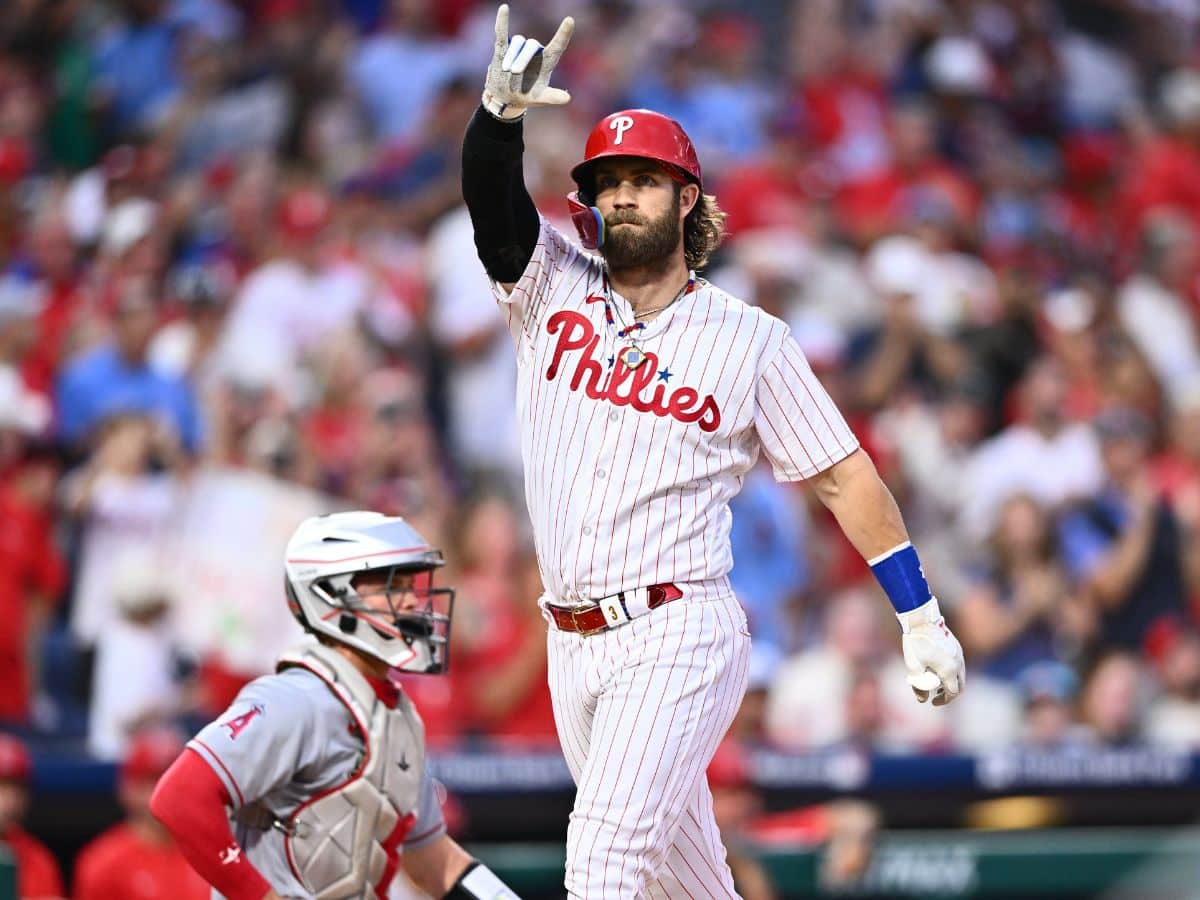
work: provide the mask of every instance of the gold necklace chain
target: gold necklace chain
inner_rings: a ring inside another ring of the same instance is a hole
[[[660,312],[671,306],[696,285],[695,273],[689,270],[688,280],[671,302],[661,307],[633,314],[633,323],[626,327],[622,317],[619,321],[622,327],[617,331],[618,338],[625,338],[629,343],[627,347],[618,353],[623,363],[630,369],[640,366],[647,356],[641,349],[639,340],[635,333],[637,330],[646,329],[646,324],[638,320],[656,312]],[[611,287],[606,273],[604,281],[606,313],[610,326],[614,324],[614,313],[619,314],[613,301]]]
[[[669,303],[657,308],[633,313],[633,320],[635,324],[639,320],[655,313],[663,311],[672,306],[688,293],[688,289],[695,284],[697,280],[694,272],[689,271],[688,279],[675,296]],[[623,318],[612,299],[611,284],[606,276],[605,283],[608,303],[618,317],[620,324],[624,326]]]
[[[689,276],[689,279],[669,303],[660,307],[640,312],[635,312],[633,316],[634,321],[641,319],[654,313],[666,310],[683,297],[687,291],[688,287],[693,281]]]

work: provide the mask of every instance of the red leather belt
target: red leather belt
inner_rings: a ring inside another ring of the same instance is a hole
[[[624,606],[625,592],[621,592],[614,596],[588,606],[576,608],[562,607],[551,604],[546,606],[559,630],[578,633],[587,636],[613,627],[606,616],[600,603],[615,603]],[[651,585],[647,589],[647,606],[652,610],[683,596],[683,592],[673,583]],[[623,609],[625,615],[620,624],[630,618],[627,609]]]

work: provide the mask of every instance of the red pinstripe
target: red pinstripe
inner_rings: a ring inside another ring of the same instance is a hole
[[[836,433],[830,424],[820,404],[813,395],[808,383],[811,371],[808,378],[797,369],[788,352],[788,345],[785,344],[785,350],[781,357],[782,361],[788,365],[801,385],[808,394],[811,406],[821,417],[825,424],[825,432],[836,438]],[[828,459],[831,455],[821,437],[821,433],[815,428],[805,412],[805,407],[795,395],[790,380],[783,378],[782,380],[810,431]],[[781,377],[784,373],[781,365],[780,370]]]
[[[682,523],[682,493],[679,492],[679,513],[675,525],[675,538],[669,542],[672,549],[673,569],[677,568],[675,562],[681,535]],[[696,358],[697,343],[693,343],[691,350],[680,381],[691,383],[692,367]],[[702,334],[706,331],[711,314],[712,304],[706,302],[704,320],[698,330],[698,334]],[[661,583],[663,576],[661,565],[663,557],[659,554],[653,578],[654,583]],[[680,449],[677,455],[676,466],[677,472],[681,462],[684,442],[680,439],[676,442]],[[650,522],[647,516],[643,543],[649,539]]]
[[[675,879],[680,883],[680,887],[691,900],[695,900],[694,896],[684,888],[678,876],[668,862],[665,866]]]
[[[689,558],[689,575],[694,578],[698,576],[694,560],[694,540],[688,540]],[[698,450],[698,445],[694,445],[691,470],[691,479],[695,479],[696,467],[696,457]],[[739,316],[731,342],[731,346],[736,346],[736,339],[741,327],[742,320]],[[711,358],[711,354],[716,348],[717,335],[723,330],[720,325],[714,330],[712,347],[708,358]],[[717,382],[720,382],[729,359],[729,355],[725,355],[722,364],[721,370],[717,377]],[[698,503],[693,492],[693,520],[698,514]],[[721,322],[723,326],[726,316],[727,310],[723,310]]]
[[[795,430],[769,383],[764,380],[763,387],[778,411],[778,419],[789,427],[797,440],[797,445],[809,462],[808,470],[802,469],[796,465],[796,460],[792,456],[788,444],[779,433],[775,425],[775,417],[764,416],[764,421],[768,424],[778,443],[779,447],[787,456],[789,462],[797,472],[811,472],[819,469],[817,462],[810,453],[803,440]],[[763,408],[764,414],[767,408],[764,404]]]
[[[629,547],[632,543],[628,528],[626,528],[625,537],[625,556],[618,571],[623,575],[629,563]],[[642,493],[642,483],[645,479],[648,467],[648,460],[642,460],[642,472],[637,477],[637,490],[635,496]],[[637,444],[637,432],[641,430],[642,422],[647,420],[649,416],[639,415],[634,426],[634,443]],[[605,570],[612,573],[612,555],[613,547],[611,543],[608,547],[608,555],[605,561]],[[653,436],[658,420],[650,420],[650,445],[654,445]],[[605,595],[621,588],[612,586],[612,582],[606,582],[604,590]],[[617,478],[610,478],[605,488],[604,499],[608,500],[608,489]],[[647,548],[647,556],[658,557],[658,552]],[[595,551],[595,544],[593,544],[593,559]]]
[[[707,717],[707,725],[701,745],[710,748],[705,757],[705,766],[711,761],[711,757],[723,735],[722,723],[731,723],[744,691],[745,680],[748,670],[749,655],[746,653],[736,679],[727,695],[721,702],[721,714]],[[702,776],[693,783],[692,790],[708,791],[707,785]],[[736,623],[727,623],[722,633],[736,635],[739,631]],[[678,801],[686,782],[681,782],[680,787],[675,796],[666,805],[672,808]],[[709,865],[710,872],[718,882],[721,876]],[[720,613],[723,619],[730,610],[725,610]]]
[[[643,798],[642,807],[632,821],[644,821],[648,805],[652,802],[659,802],[661,797],[653,796],[648,791]],[[672,663],[666,684],[661,695],[661,699],[669,699],[675,696],[670,689],[670,677],[680,668],[676,663]],[[671,721],[666,730],[668,734],[679,734],[676,726],[678,711],[678,707],[671,706]],[[693,646],[689,663],[682,673],[685,678],[690,670],[695,667],[696,655],[700,642],[696,642]],[[650,778],[651,784],[656,784],[662,765],[664,755],[660,754],[655,764],[653,773]],[[643,745],[638,767],[639,775],[650,743],[648,739]],[[684,720],[686,724],[690,722],[696,699],[694,696]],[[650,844],[652,848],[658,845],[658,841],[652,837]],[[680,649],[683,642],[683,633],[681,630],[680,639]],[[652,730],[658,725],[658,721],[654,721],[651,726]],[[678,648],[673,659],[678,660]],[[685,607],[684,613],[691,611]]]
[[[681,828],[677,833],[681,834],[691,845],[696,852],[695,857],[703,860],[708,863],[706,855],[690,836],[684,831]],[[700,885],[707,884],[696,871],[695,867],[690,863],[688,855],[681,854],[680,859]],[[714,871],[710,864],[709,871],[712,876],[719,879],[719,875]],[[678,877],[674,870],[668,866],[668,870]],[[713,897],[717,900],[716,895],[709,892],[709,896]]]
[[[632,724],[627,732],[632,735],[639,733],[638,724],[641,720],[642,715],[651,704],[645,703],[638,703],[635,708]],[[601,781],[608,784],[607,774],[609,765],[619,758],[616,754],[609,752],[615,748],[606,747],[601,773]],[[645,759],[647,745],[643,742],[642,752],[638,762],[637,768],[627,783],[636,783]],[[615,716],[619,720],[625,720],[627,713],[630,695],[626,694],[622,702],[620,712]],[[662,650],[668,635],[667,627],[663,627],[659,643],[659,652],[655,658],[663,658]],[[668,624],[671,618],[670,613],[678,608],[668,605],[662,608],[663,614],[660,618],[665,619],[664,626]],[[602,818],[606,818],[611,811],[612,801],[611,792]],[[588,852],[589,868],[592,854],[595,848],[595,835]],[[607,887],[607,872],[609,859],[606,855],[604,874],[604,886]],[[683,634],[681,632],[676,654],[682,646]],[[590,867],[586,879],[591,882]],[[606,889],[602,895],[607,896]]]
[[[695,567],[693,555],[695,540],[689,540],[689,575],[694,578],[702,577]],[[726,353],[723,357],[721,367],[716,379],[716,386],[719,386],[724,376],[731,354]],[[731,347],[738,347],[737,338],[745,317],[739,316],[730,343]],[[693,519],[699,518],[700,510],[697,492],[693,492]],[[696,456],[698,449],[698,444],[693,447],[692,470],[692,480],[695,480],[696,464]],[[714,334],[712,349],[709,353],[715,352],[717,337],[722,330],[719,325]],[[705,534],[703,528],[700,533]],[[725,319],[723,314],[722,323]]]
[[[537,510],[538,516],[547,516],[556,504],[561,512],[563,505],[562,498],[555,498],[554,492],[558,482],[554,476],[561,453],[562,430],[558,431],[558,443],[552,456],[552,472],[543,485],[541,479],[532,478],[528,479],[529,489],[541,491],[536,501],[530,504],[532,510]],[[535,359],[534,376],[535,388],[539,402],[546,383],[544,368],[549,345],[544,345],[543,353]],[[561,534],[556,517],[556,524],[549,536],[542,536],[541,540],[552,539],[552,543],[544,549],[549,557],[561,556],[559,539]],[[589,285],[595,273],[591,268],[584,270],[564,296],[569,297],[576,293],[580,282],[587,276]],[[545,425],[541,444],[548,443],[549,434],[552,424],[560,420],[559,415],[544,416]],[[562,391],[555,391],[555,397],[551,402],[553,411],[557,409],[559,397],[563,399],[564,411],[571,399]],[[531,424],[536,430],[538,421],[538,409],[534,408],[531,417]],[[568,447],[572,446],[575,432],[580,417],[575,417],[571,438],[568,442]]]

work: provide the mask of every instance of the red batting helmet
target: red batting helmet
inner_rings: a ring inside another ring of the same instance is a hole
[[[662,164],[679,177],[702,186],[701,168],[694,146],[684,130],[674,119],[648,109],[630,109],[614,113],[601,120],[592,130],[585,145],[584,160],[571,169],[571,175],[580,189],[568,197],[570,212],[584,246],[594,250],[603,243],[604,235],[603,219],[592,205],[594,198],[592,171],[597,160],[613,157],[638,157],[652,159]]]
[[[691,181],[702,186],[701,167],[693,144],[681,126],[673,119],[648,109],[631,109],[614,113],[601,120],[593,129],[586,142],[584,160],[572,169],[571,175],[584,193],[590,196],[592,163],[602,158],[628,156],[649,158],[677,169]]]

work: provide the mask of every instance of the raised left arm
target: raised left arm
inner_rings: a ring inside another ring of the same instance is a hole
[[[810,479],[822,503],[831,511],[845,535],[869,564],[894,607],[902,629],[902,647],[910,685],[921,703],[932,698],[935,705],[944,705],[959,695],[965,683],[965,665],[961,646],[945,624],[936,598],[932,595],[894,499],[866,453],[861,448]]]

